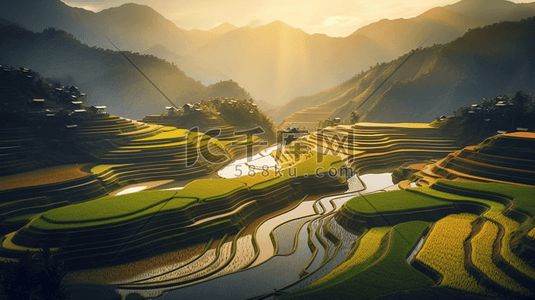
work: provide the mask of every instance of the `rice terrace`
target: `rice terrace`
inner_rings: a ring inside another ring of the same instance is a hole
[[[535,299],[535,97],[528,93],[535,87],[535,4],[493,0],[441,1],[445,5],[432,8],[420,3],[421,14],[392,20],[393,14],[359,25],[363,16],[327,18],[323,26],[298,29],[279,21],[238,26],[223,22],[206,30],[177,28],[159,1],[137,1],[114,7],[95,1],[34,0],[22,1],[8,0],[0,5],[0,52],[0,299],[125,299]],[[58,16],[57,20],[37,17],[37,12]],[[312,0],[307,7],[324,11]],[[207,9],[205,17],[220,18]],[[356,25],[353,34],[342,31]],[[385,7],[398,4],[384,0]]]

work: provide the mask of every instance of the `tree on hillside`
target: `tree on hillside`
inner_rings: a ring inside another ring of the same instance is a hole
[[[352,111],[350,115],[350,123],[353,124],[358,123],[360,119],[360,117],[357,111],[357,110],[353,111]]]
[[[334,121],[334,119],[330,118],[326,118],[328,119],[323,119],[318,121],[318,128],[323,128],[333,126],[335,126]]]
[[[447,133],[455,137],[463,146],[476,144],[493,135],[499,132],[513,132],[519,130],[531,130],[535,129],[535,97],[518,90],[514,95],[502,95],[489,99],[483,99],[482,103],[456,109],[454,117],[445,119],[441,119],[437,121],[441,128]]]

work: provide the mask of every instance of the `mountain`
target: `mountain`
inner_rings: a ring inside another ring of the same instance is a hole
[[[354,32],[353,35],[365,35],[377,43],[400,54],[409,51],[427,39],[423,46],[429,46],[435,44],[441,44],[449,42],[465,33],[468,29],[482,26],[502,21],[517,21],[535,15],[535,3],[517,4],[503,0],[463,0],[454,4],[442,7],[433,8],[414,18],[390,20],[384,19],[361,28]]]
[[[316,126],[318,119],[338,117],[347,120],[350,113],[362,105],[358,110],[361,120],[372,122],[431,122],[437,116],[450,114],[458,107],[467,105],[498,94],[513,93],[518,90],[532,91],[535,84],[535,17],[516,22],[503,22],[471,30],[461,37],[445,45],[440,45],[414,50],[390,62],[379,64],[339,85],[311,96],[296,98],[278,110],[277,114],[281,115],[293,111],[283,122],[282,127],[291,125],[312,128]],[[388,78],[385,84],[372,96],[372,92]],[[369,101],[363,102],[370,96]]]
[[[423,46],[447,43],[460,36],[469,29],[504,20],[516,20],[535,15],[535,3],[517,4],[502,0],[464,0],[452,5],[434,8],[414,18],[378,21],[355,31],[352,35],[344,38],[334,38],[319,34],[311,35],[281,22],[275,22],[261,26],[237,28],[227,23],[207,31],[195,30],[186,31],[178,27],[148,6],[129,3],[95,13],[78,8],[69,7],[59,0],[3,0],[0,17],[20,24],[34,31],[40,31],[52,26],[72,33],[76,38],[89,45],[113,49],[107,38],[114,42],[121,50],[141,52],[159,45],[181,56],[183,60],[175,62],[189,75],[205,84],[210,84],[223,80],[233,79],[241,84],[256,97],[272,104],[281,105],[298,96],[314,94],[349,79],[359,72],[380,62],[389,61],[417,47],[426,41]],[[276,117],[281,119],[289,115],[285,113]]]
[[[371,62],[391,56],[388,51],[378,46],[366,37],[332,38],[325,35],[309,35],[300,29],[294,28],[282,22],[277,21],[266,25],[255,27],[243,27],[222,35],[208,44],[196,50],[196,56],[213,65],[217,65],[226,74],[231,78],[239,82],[256,96],[273,104],[281,104],[290,98],[327,88],[353,75],[354,70],[366,67]]]
[[[193,56],[189,55],[183,56],[171,51],[161,44],[158,44],[141,52],[143,54],[153,55],[167,61],[175,64],[189,76],[199,81],[204,85],[208,85],[216,83],[222,80],[228,80],[231,78],[218,69],[219,68]]]
[[[109,113],[135,119],[139,119],[145,115],[159,113],[170,104],[128,61],[123,55],[133,62],[166,96],[178,105],[203,99],[206,95],[224,97],[242,97],[246,92],[234,83],[235,89],[215,89],[211,87],[206,87],[199,82],[189,77],[175,65],[151,55],[143,55],[131,52],[118,52],[85,45],[71,35],[63,31],[54,29],[47,29],[40,33],[34,33],[12,25],[0,25],[0,62],[15,67],[27,67],[37,71],[44,77],[55,79],[65,84],[77,86],[88,94],[88,105],[106,105]]]
[[[131,3],[127,3],[120,6],[103,10],[95,14],[91,22],[102,31],[97,34],[101,37],[107,37],[115,43],[122,49],[138,52],[158,44],[162,44],[169,49],[173,49],[175,52],[182,53],[189,43],[188,34],[185,30],[179,28],[173,23],[165,18],[149,6]]]
[[[227,33],[235,30],[239,28],[227,22],[224,23],[209,30],[208,31],[208,32],[219,35]]]
[[[123,50],[138,51],[151,47],[160,42],[168,48],[182,50],[190,41],[187,31],[181,29],[148,6],[131,3],[108,9],[103,10],[97,13],[80,8],[71,7],[58,0],[28,0],[22,1],[4,0],[0,12],[0,18],[20,24],[35,32],[39,32],[47,28],[52,27],[63,30],[72,34],[86,44],[109,49],[113,48],[108,39],[112,41]]]
[[[520,3],[516,4],[512,2],[500,0],[462,0],[462,1],[449,5],[445,6],[446,9],[460,13],[477,18],[486,23],[490,23],[511,20],[518,20],[532,16],[535,9],[535,3]]]

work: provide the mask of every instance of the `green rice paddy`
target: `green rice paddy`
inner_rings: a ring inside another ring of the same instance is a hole
[[[416,210],[451,206],[452,203],[432,198],[424,195],[416,194],[402,190],[400,191],[393,191],[386,193],[379,193],[356,197],[345,203],[345,205],[350,211],[359,214],[369,214],[374,215],[379,213],[392,212],[399,212]],[[421,188],[425,190],[430,188]]]

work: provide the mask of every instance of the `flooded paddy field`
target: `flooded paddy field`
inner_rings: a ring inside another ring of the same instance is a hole
[[[137,293],[147,298],[160,299],[194,298],[199,299],[235,299],[248,298],[278,292],[287,292],[304,287],[326,275],[342,262],[351,250],[352,244],[358,237],[342,228],[333,218],[334,213],[348,200],[360,194],[374,193],[394,188],[390,173],[382,173],[350,178],[349,190],[345,193],[302,202],[293,209],[271,217],[259,224],[253,234],[246,234],[222,241],[185,262],[169,267],[159,268],[129,282],[123,281],[116,288],[123,295]]]

